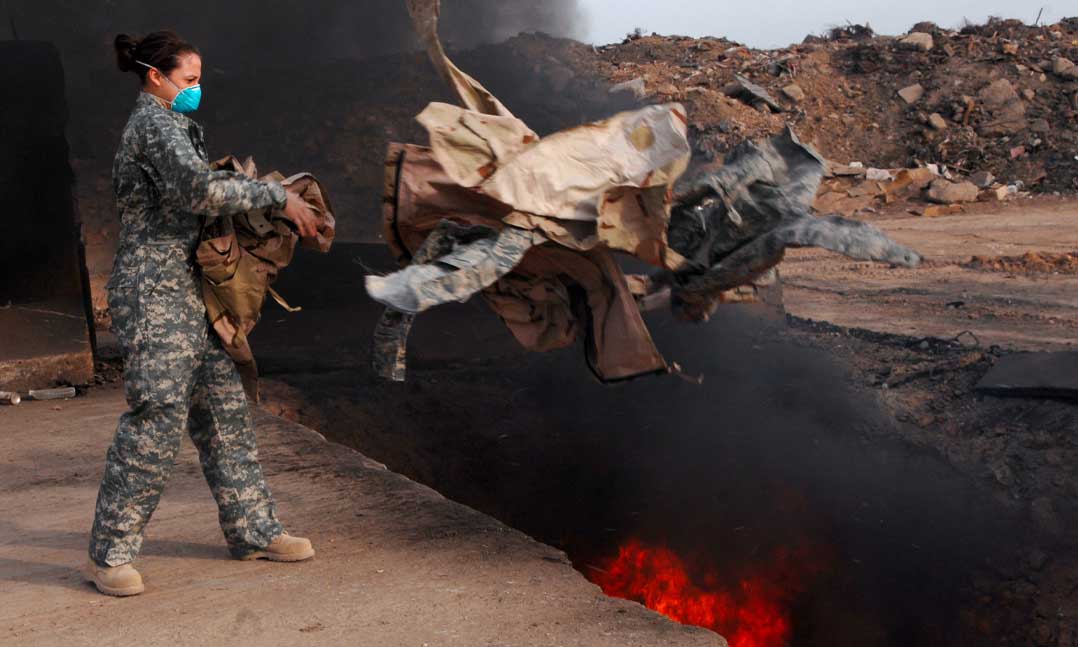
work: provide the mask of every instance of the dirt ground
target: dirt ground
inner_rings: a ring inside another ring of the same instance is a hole
[[[100,386],[72,401],[29,403],[0,410],[0,645],[209,645],[232,644],[287,645],[723,645],[716,634],[676,624],[635,604],[605,597],[570,566],[564,554],[392,472],[351,450],[327,442],[316,433],[260,411],[256,416],[263,464],[289,529],[312,538],[319,554],[310,562],[287,565],[230,561],[216,524],[215,508],[188,441],[159,510],[150,524],[141,562],[148,592],[135,598],[117,599],[99,595],[79,576],[104,455],[124,403],[120,388]]]
[[[781,267],[787,312],[796,316],[843,326],[904,335],[950,339],[969,330],[963,341],[1018,350],[1048,350],[1072,348],[1078,340],[1078,274],[1044,262],[1020,262],[1024,254],[1071,254],[1078,250],[1078,201],[1042,198],[994,206],[978,204],[967,206],[967,213],[933,218],[902,214],[867,219],[900,242],[919,251],[927,259],[922,267],[910,271],[857,262],[818,250],[792,250]]]

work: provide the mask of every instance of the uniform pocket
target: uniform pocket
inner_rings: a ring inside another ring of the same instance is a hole
[[[140,300],[140,304],[144,306],[146,301],[161,287],[161,279],[163,271],[163,259],[146,258],[141,262],[138,271],[135,289]]]
[[[125,358],[131,354],[137,341],[137,323],[141,317],[139,290],[139,284],[142,272],[142,264],[127,269],[120,275],[115,274],[110,281],[107,294],[107,300],[111,320],[110,329],[117,339],[124,351]]]

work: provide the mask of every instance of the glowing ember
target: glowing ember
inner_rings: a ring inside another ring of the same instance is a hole
[[[759,570],[759,574],[746,578],[724,589],[717,574],[705,574],[699,584],[690,580],[685,564],[679,556],[667,548],[648,546],[634,539],[622,546],[617,557],[588,575],[608,595],[634,600],[679,622],[709,628],[725,636],[732,647],[782,647],[790,641],[791,625],[788,606],[794,595],[802,591],[805,578],[819,571],[815,561],[800,556],[796,559],[787,551],[778,551],[772,562]]]

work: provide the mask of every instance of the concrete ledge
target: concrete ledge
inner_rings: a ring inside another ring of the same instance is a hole
[[[62,302],[43,302],[34,304],[8,305],[0,308],[0,331],[4,331],[0,343],[0,390],[25,392],[31,389],[42,389],[61,384],[80,385],[89,383],[93,376],[93,357],[85,314],[78,309],[78,303]]]
[[[377,645],[589,645],[725,645],[716,634],[676,624],[633,603],[605,597],[569,565],[564,554],[388,470],[352,450],[327,442],[313,431],[262,412],[256,415],[264,466],[284,521],[294,533],[312,537],[319,555],[303,564],[246,563],[230,560],[216,524],[215,508],[188,441],[150,529],[140,564],[149,590],[137,598],[113,599],[96,594],[79,575],[104,455],[123,405],[121,389],[109,385],[74,401],[30,403],[0,410],[0,572],[0,643],[26,645],[140,644]]]
[[[0,390],[17,391],[25,394],[28,390],[48,388],[60,384],[87,385],[93,377],[93,357],[87,348],[87,351],[12,360],[0,361]]]

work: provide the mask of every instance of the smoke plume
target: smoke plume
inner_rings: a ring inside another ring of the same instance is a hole
[[[344,59],[360,60],[383,54],[405,51],[416,46],[403,0],[367,0],[359,3],[342,0],[311,0],[301,3],[284,0],[234,0],[226,3],[198,0],[147,3],[136,0],[79,3],[14,0],[9,12],[21,38],[57,42],[66,53],[78,53],[90,60],[107,60],[112,36],[119,32],[139,34],[162,28],[171,28],[199,46],[212,64],[224,67],[259,65],[274,66]],[[578,37],[583,31],[582,13],[576,0],[549,0],[538,4],[527,0],[447,0],[442,7],[441,35],[448,46],[462,48],[500,41],[522,32],[541,31],[555,36]]]

